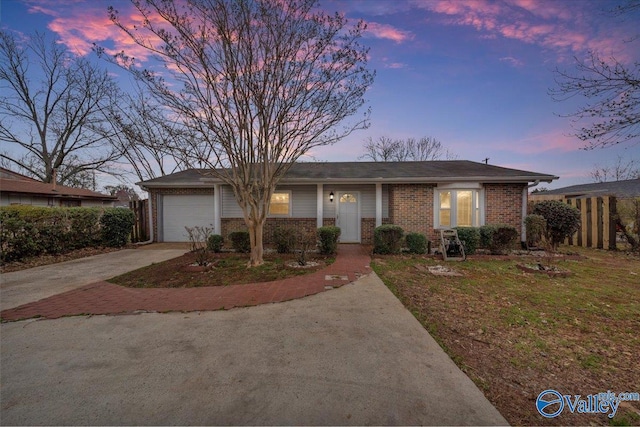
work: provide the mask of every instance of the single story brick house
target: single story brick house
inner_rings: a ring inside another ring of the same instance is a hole
[[[112,207],[117,200],[116,197],[85,189],[69,187],[57,184],[45,183],[4,168],[0,168],[0,206],[19,205],[28,205],[48,207]]]
[[[269,242],[275,227],[315,228],[325,225],[337,225],[342,229],[341,242],[372,244],[374,227],[388,223],[399,225],[406,231],[423,233],[431,240],[439,239],[439,229],[460,226],[475,226],[500,223],[514,225],[524,236],[523,221],[526,211],[530,183],[549,182],[559,178],[552,175],[518,170],[469,161],[448,161],[396,162],[351,162],[295,163],[280,182],[273,196],[265,231],[265,241]],[[138,183],[149,194],[153,228],[153,240],[160,242],[187,241],[185,226],[208,226],[226,238],[230,232],[246,229],[241,209],[236,202],[232,190],[204,169],[192,169]]]

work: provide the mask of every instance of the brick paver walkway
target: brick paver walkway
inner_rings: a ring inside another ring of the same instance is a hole
[[[370,256],[361,245],[340,245],[335,262],[326,268],[310,274],[272,282],[225,286],[173,289],[175,288],[148,289],[128,288],[106,282],[98,282],[27,304],[2,311],[0,315],[2,321],[12,321],[38,317],[52,319],[65,316],[82,315],[124,314],[140,312],[200,311],[226,309],[292,300],[311,295],[349,283],[370,272]]]

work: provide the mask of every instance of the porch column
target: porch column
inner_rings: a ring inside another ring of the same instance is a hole
[[[382,224],[382,184],[380,183],[376,183],[376,195],[375,199],[376,213],[376,223],[375,221],[376,227],[383,225]]]
[[[221,184],[214,184],[214,208],[213,217],[214,233],[222,235],[221,224],[221,203],[222,199],[221,190]]]
[[[324,203],[323,194],[323,184],[317,184],[317,203],[316,201],[317,207],[317,227],[319,228],[323,226],[323,201]]]

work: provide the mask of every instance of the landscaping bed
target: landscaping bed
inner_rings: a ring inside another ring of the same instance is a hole
[[[139,288],[175,288],[231,285],[273,281],[311,273],[316,271],[333,262],[335,258],[318,255],[309,256],[309,261],[315,262],[314,266],[307,268],[295,268],[296,255],[292,254],[283,254],[271,253],[264,256],[265,263],[260,267],[247,268],[248,254],[227,252],[209,255],[210,265],[203,269],[189,267],[196,263],[196,254],[191,252],[180,257],[145,267],[108,280],[109,282],[123,286]],[[292,267],[287,265],[291,263]]]
[[[372,264],[375,271],[448,353],[457,364],[478,386],[512,425],[640,425],[640,402],[625,402],[611,421],[606,415],[572,414],[567,407],[557,418],[543,418],[536,409],[536,399],[543,390],[554,389],[564,394],[585,396],[602,392],[640,392],[640,370],[638,363],[640,344],[640,259],[634,255],[596,250],[570,248],[579,252],[568,257],[541,261],[540,257],[526,256],[492,258],[488,256],[470,257],[466,262],[446,263],[437,258],[414,256],[376,256]],[[523,271],[516,265],[539,263],[570,272],[567,278]],[[462,275],[434,275],[428,269],[442,264]]]
[[[14,261],[3,263],[0,267],[0,273],[6,273],[47,265],[74,260],[91,256],[117,251],[124,249],[130,249],[136,247],[133,245],[127,245],[129,246],[115,248],[113,247],[90,247],[73,250],[63,254],[51,255],[46,254],[38,256],[26,258],[20,261]]]

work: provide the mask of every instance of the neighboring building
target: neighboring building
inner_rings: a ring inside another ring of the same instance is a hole
[[[551,199],[550,195],[560,200],[574,198],[584,198],[608,196],[614,196],[620,198],[631,198],[640,197],[640,178],[635,179],[585,184],[571,186],[550,190],[537,192],[530,195],[531,201],[540,200],[546,200]]]
[[[0,168],[0,206],[17,205],[27,205],[57,207],[91,207],[100,206],[111,207],[118,198],[103,194],[89,190],[69,187],[50,183],[44,183],[4,168]]]
[[[524,238],[523,220],[526,213],[529,182],[550,182],[558,177],[551,175],[512,169],[468,161],[426,161],[422,162],[377,162],[295,163],[279,184],[272,198],[270,214],[265,227],[265,241],[269,243],[274,227],[285,225],[300,228],[314,228],[325,225],[337,225],[342,229],[341,242],[372,244],[374,227],[387,223],[399,224],[405,231],[422,233],[432,240],[440,239],[438,229],[459,226],[476,226],[501,223],[515,226]],[[241,210],[236,201],[232,189],[206,171],[193,169],[138,183],[150,195],[154,241],[187,241],[185,226],[208,226],[226,238],[230,232],[246,229]]]
[[[640,197],[640,178],[636,179],[586,184],[570,186],[552,190],[538,192],[530,194],[530,201],[535,202],[546,200],[558,200],[575,207],[580,211],[581,226],[579,231],[565,242],[566,244],[603,249],[618,250],[618,244],[625,241],[623,234],[632,246],[633,239],[638,240],[638,226],[639,222],[637,209],[634,200]]]

